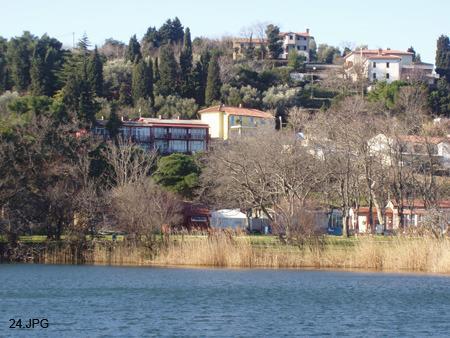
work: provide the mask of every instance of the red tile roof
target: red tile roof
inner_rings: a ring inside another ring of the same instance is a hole
[[[358,54],[362,54],[366,57],[375,56],[373,55],[388,56],[409,55],[413,55],[413,53],[404,51],[387,49],[367,49],[359,50],[357,49],[346,55],[344,58],[348,58],[351,55]]]
[[[203,109],[199,111],[200,114],[204,113],[213,112],[224,112],[230,115],[248,116],[252,117],[265,118],[265,119],[274,118],[272,114],[259,110],[255,109],[236,107],[227,106],[223,105],[216,105],[218,106],[214,106]]]

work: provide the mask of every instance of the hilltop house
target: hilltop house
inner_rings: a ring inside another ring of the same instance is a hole
[[[310,35],[309,29],[306,29],[306,32],[283,32],[279,35],[283,50],[281,54],[277,57],[280,59],[287,59],[288,55],[291,50],[295,50],[299,55],[305,56],[306,60],[309,60],[309,43],[311,39],[315,39]],[[268,40],[264,38],[237,38],[233,40],[233,59],[239,59],[245,54],[245,50],[251,47],[257,49],[259,49],[263,47],[267,49],[268,44]]]
[[[123,121],[120,130],[120,134],[122,138],[130,140],[147,150],[157,150],[160,154],[183,153],[193,153],[207,150],[209,139],[209,125],[199,120],[162,119],[160,118],[137,118],[129,121]],[[107,120],[99,120],[93,131],[97,135],[106,140],[111,138],[106,127]]]
[[[433,74],[433,65],[421,62],[417,63],[413,62],[413,53],[397,50],[393,50],[389,49],[361,49],[352,51],[344,57],[344,68],[347,74],[352,80],[356,81],[359,76],[363,76],[371,82],[378,81],[385,81],[389,83],[398,80],[421,80],[429,83],[433,83],[435,78]]]
[[[262,126],[274,126],[274,116],[261,110],[239,107],[234,107],[222,105],[217,105],[199,111],[202,123],[209,125],[211,138],[221,139],[225,140],[235,135],[239,135]]]

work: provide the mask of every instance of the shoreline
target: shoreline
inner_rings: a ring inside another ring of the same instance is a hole
[[[406,275],[417,276],[428,276],[450,278],[450,273],[443,273],[422,271],[406,270],[382,270],[351,267],[347,268],[339,267],[314,267],[308,266],[300,267],[272,267],[268,266],[246,267],[226,267],[218,266],[182,265],[147,263],[149,264],[119,264],[97,263],[83,263],[77,264],[73,263],[55,263],[33,262],[1,262],[0,265],[42,265],[55,266],[59,265],[66,266],[118,267],[133,268],[147,268],[170,269],[201,270],[213,270],[236,271],[249,270],[254,271],[258,270],[265,271],[269,270],[276,271],[299,271],[322,272],[339,272],[363,274],[378,274],[397,275],[402,276]]]

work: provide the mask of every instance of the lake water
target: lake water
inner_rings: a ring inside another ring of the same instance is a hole
[[[173,336],[316,336],[333,335],[362,336],[441,336],[450,335],[450,277],[325,271],[281,270],[164,269],[160,268],[38,265],[0,265],[0,337],[21,337],[40,336],[44,337]],[[23,323],[31,318],[48,319],[48,328],[10,329],[10,319],[22,319]]]

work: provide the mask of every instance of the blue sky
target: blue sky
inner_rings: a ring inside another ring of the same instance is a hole
[[[166,19],[178,16],[184,26],[189,26],[193,36],[220,37],[224,35],[237,35],[243,27],[259,22],[271,22],[280,26],[283,31],[304,31],[308,26],[318,43],[326,43],[339,46],[346,42],[357,44],[368,44],[370,48],[389,47],[393,49],[406,49],[412,44],[424,61],[434,63],[436,40],[440,34],[450,35],[450,0],[430,0],[425,2],[416,0],[388,0],[369,1],[343,0],[339,1],[325,0],[285,0],[281,1],[251,0],[183,0],[129,0],[125,1],[103,0],[20,0],[4,1],[1,5],[0,35],[7,38],[21,34],[26,29],[37,35],[47,33],[68,45],[72,45],[72,31],[79,39],[85,31],[93,44],[101,45],[105,38],[111,37],[127,42],[130,36],[134,34],[141,38],[149,25],[159,27]]]

